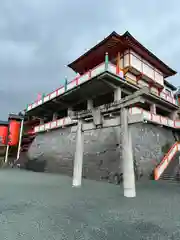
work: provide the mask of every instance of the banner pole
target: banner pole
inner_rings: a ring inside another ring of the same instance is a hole
[[[20,155],[21,146],[22,140],[23,129],[24,123],[24,119],[22,119],[21,122],[20,130],[19,141],[18,145],[17,156],[16,161],[19,159]]]

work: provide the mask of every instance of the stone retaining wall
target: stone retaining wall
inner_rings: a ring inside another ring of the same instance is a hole
[[[85,132],[84,143],[84,157],[83,176],[90,179],[101,179],[106,178],[110,174],[108,173],[121,171],[121,133],[119,127],[112,127],[110,128],[93,130],[91,131]],[[70,126],[69,128],[59,129],[49,132],[42,133],[38,135],[33,142],[28,152],[29,159],[33,162],[34,168],[38,162],[45,162],[45,170],[49,172],[63,173],[65,174],[72,175],[72,168],[74,156],[76,135],[72,130]],[[147,178],[151,174],[154,167],[162,158],[165,154],[161,151],[163,146],[168,143],[171,145],[176,142],[171,129],[161,127],[150,124],[140,123],[131,125],[132,143],[134,157],[137,171]]]

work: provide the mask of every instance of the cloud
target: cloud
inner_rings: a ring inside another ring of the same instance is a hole
[[[178,15],[179,4],[178,1],[165,2],[160,0],[145,1],[141,0],[137,1],[128,0],[124,1],[115,0],[111,1],[97,1],[93,0],[89,1],[78,0],[74,1],[66,0],[6,0],[0,0],[0,79],[1,83],[0,88],[0,100],[1,106],[0,119],[5,120],[9,112],[18,112],[25,107],[27,103],[32,102],[36,97],[38,92],[49,92],[63,83],[65,76],[71,77],[75,74],[65,66],[114,30],[120,33],[128,30],[141,42],[171,66],[179,70],[179,41],[180,35],[178,31],[180,23]],[[172,79],[174,84],[178,83],[178,76]]]

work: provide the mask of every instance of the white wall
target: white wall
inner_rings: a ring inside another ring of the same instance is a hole
[[[160,71],[156,69],[149,63],[137,54],[131,50],[129,51],[125,51],[124,56],[124,67],[130,67],[130,66],[134,68],[148,77],[163,86],[164,84],[164,79],[163,75]]]

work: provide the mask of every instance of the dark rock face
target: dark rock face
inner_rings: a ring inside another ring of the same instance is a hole
[[[121,167],[121,132],[119,127],[112,127],[110,128],[93,130],[84,133],[84,154],[83,177],[90,179],[105,179],[117,172],[122,172]],[[36,168],[36,163],[42,163],[46,171],[50,172],[63,173],[68,175],[72,175],[72,170],[75,148],[76,134],[73,132],[71,127],[68,128],[60,129],[53,131],[40,134],[34,140],[28,152],[28,156],[33,164],[33,168]],[[151,124],[141,124],[135,124],[130,127],[131,131],[133,151],[136,170],[138,174],[148,178],[157,163],[161,160],[164,155],[162,151],[163,146],[168,143],[171,145],[176,141],[171,130],[166,128],[162,128]]]

